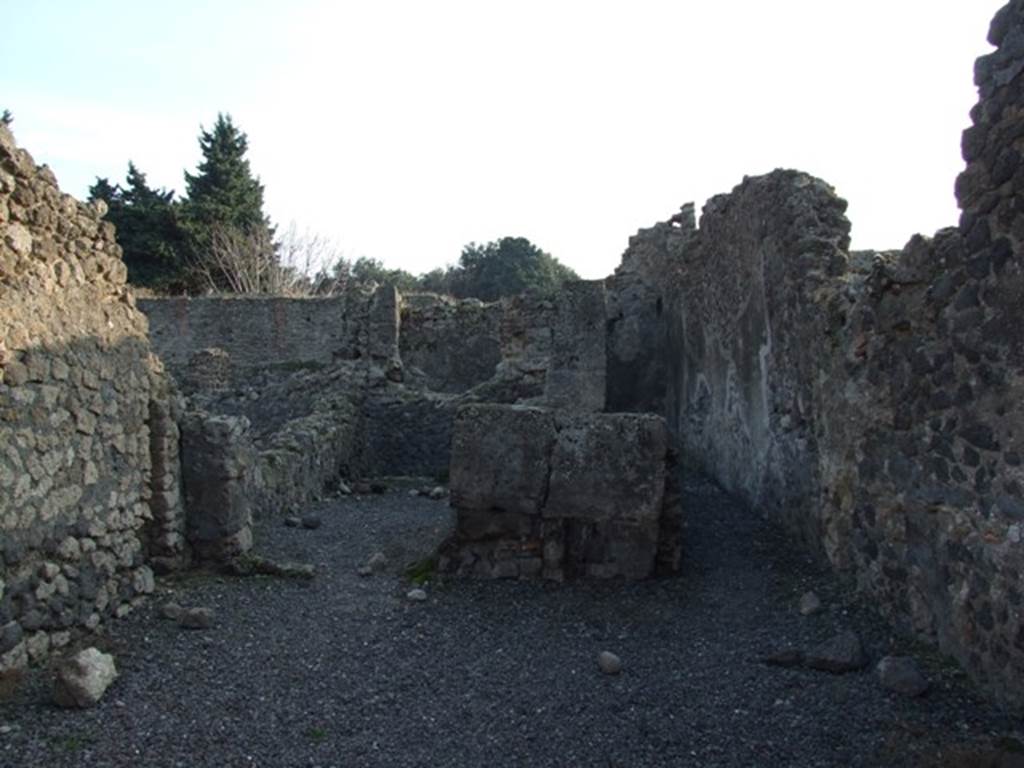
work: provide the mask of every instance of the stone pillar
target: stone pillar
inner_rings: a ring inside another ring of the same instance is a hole
[[[596,412],[604,410],[606,382],[606,330],[605,286],[603,281],[578,281],[565,284],[555,299],[556,311],[553,332],[552,352],[545,387],[545,404],[553,408],[563,408],[581,412]]]
[[[181,491],[180,433],[177,421],[182,415],[183,405],[180,395],[169,386],[157,386],[168,379],[154,380],[148,418],[151,463],[149,489],[149,505],[152,519],[147,522],[148,550],[154,569],[160,572],[177,570],[187,565],[190,558],[185,535],[186,531],[184,506]]]
[[[403,378],[402,365],[399,348],[400,318],[401,301],[397,289],[390,285],[377,287],[370,301],[368,324],[368,344],[372,378],[386,377],[390,381],[400,382]]]
[[[182,469],[188,537],[197,558],[224,562],[249,550],[252,545],[252,508],[257,488],[255,451],[249,435],[249,421],[243,417],[212,415],[202,411],[193,411],[186,414],[181,424],[182,440]]]

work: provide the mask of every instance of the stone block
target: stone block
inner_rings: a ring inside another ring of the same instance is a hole
[[[472,405],[460,409],[456,416],[452,442],[452,454],[450,474],[452,505],[461,510],[492,511],[496,514],[536,515],[540,511],[547,489],[550,456],[555,437],[554,420],[550,410],[519,406]],[[477,518],[470,516],[467,521],[473,523]]]
[[[650,414],[583,414],[529,407],[489,405],[463,407],[458,414],[454,430],[451,475],[451,502],[456,511],[456,532],[442,550],[442,569],[483,578],[543,577],[554,580],[574,577],[639,579],[679,568],[679,502],[673,476],[674,462],[664,419]]]
[[[560,413],[555,416],[557,434],[551,460],[550,486],[544,517],[599,522],[615,520],[637,523],[655,521],[660,517],[665,484],[665,462],[669,440],[664,418],[651,414],[582,414]]]

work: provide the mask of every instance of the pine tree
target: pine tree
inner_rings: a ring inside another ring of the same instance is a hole
[[[200,271],[213,276],[215,283],[224,286],[227,282],[217,279],[210,252],[215,245],[217,235],[247,238],[254,242],[273,242],[273,229],[263,210],[263,185],[252,174],[249,162],[245,156],[248,146],[247,136],[233,124],[230,115],[219,114],[211,131],[201,129],[199,143],[203,158],[194,174],[185,173],[187,197],[183,205],[183,212],[191,243],[192,257]]]

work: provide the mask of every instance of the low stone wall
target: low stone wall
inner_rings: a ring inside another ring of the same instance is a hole
[[[343,477],[350,477],[362,470],[363,421],[361,411],[363,399],[362,392],[345,387],[340,388],[319,402],[309,415],[291,420],[258,445],[261,484],[255,506],[258,513],[269,515],[297,512],[320,496]]]
[[[679,562],[679,501],[665,420],[652,414],[592,414],[520,406],[472,405],[460,409],[455,422],[451,466],[451,502],[457,513],[456,533],[442,550],[441,570],[486,578],[542,577],[557,580],[573,576],[638,579],[677,569]]]
[[[102,208],[84,206],[61,192],[49,168],[36,166],[28,152],[17,147],[8,129],[0,124],[0,670],[45,657],[51,648],[68,644],[73,628],[95,628],[107,617],[124,614],[153,587],[149,547],[172,559],[182,553],[174,538],[181,516],[173,449],[159,438],[173,433],[165,417],[170,392],[147,342],[145,317],[135,309],[112,226],[101,221]],[[159,472],[150,486],[153,467]]]

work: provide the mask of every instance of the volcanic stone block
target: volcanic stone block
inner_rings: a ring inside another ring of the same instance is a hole
[[[554,419],[550,411],[534,407],[490,405],[471,405],[460,409],[456,417],[452,442],[452,456],[450,474],[452,505],[460,510],[474,510],[499,513],[539,514],[547,489],[548,467],[555,436]]]
[[[456,533],[443,549],[441,569],[485,578],[544,577],[557,580],[577,576],[637,579],[678,569],[678,494],[671,490],[672,464],[664,419],[650,414],[584,414],[516,406],[473,406],[461,408],[455,422],[451,472],[452,504],[457,513]]]
[[[557,436],[553,452],[549,494],[545,509],[546,518],[567,518],[597,522],[616,520],[639,523],[657,520],[660,516],[665,482],[665,461],[669,440],[664,419],[652,414],[580,414],[560,413],[556,416]]]

